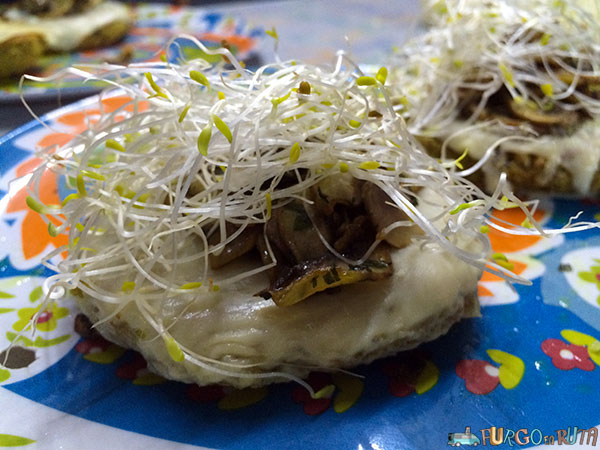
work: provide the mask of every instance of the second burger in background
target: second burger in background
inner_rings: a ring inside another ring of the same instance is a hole
[[[0,10],[0,79],[20,75],[36,64],[39,57],[46,53],[81,51],[112,45],[122,39],[127,33],[133,22],[133,17],[129,7],[121,2],[96,0],[20,0]]]

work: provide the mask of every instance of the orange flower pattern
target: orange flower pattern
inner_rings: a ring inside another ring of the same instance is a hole
[[[495,253],[502,253],[508,258],[508,262],[512,264],[514,273],[527,279],[537,278],[544,273],[544,267],[542,263],[532,256],[561,244],[564,240],[564,236],[557,236],[550,238],[543,238],[539,236],[517,236],[491,228],[488,234],[492,248]],[[518,301],[518,294],[511,289],[501,277],[488,272],[484,272],[478,285],[478,293],[482,306],[512,303]],[[505,227],[521,225],[526,218],[525,214],[518,208],[513,209],[495,210],[492,217],[492,221]],[[535,220],[543,224],[551,217],[548,212],[538,209],[534,215]]]
[[[49,247],[58,248],[67,244],[69,239],[63,234],[53,237],[48,234],[47,224],[41,215],[29,209],[26,204],[26,199],[29,194],[26,187],[12,194],[7,204],[6,211],[7,215],[25,211],[25,215],[21,219],[21,233],[22,259],[26,261],[33,260],[46,252]],[[100,114],[113,112],[121,108],[126,112],[131,112],[135,109],[130,97],[116,96],[102,99],[97,106],[78,111],[68,112],[55,119],[55,125],[59,125],[69,132],[59,131],[44,134],[38,141],[36,147],[40,149],[54,146],[59,147],[71,141],[74,137],[87,129],[97,121]],[[58,190],[58,180],[56,174],[46,170],[42,175],[39,187],[39,194],[41,202],[45,204],[61,204],[61,199]],[[40,158],[29,158],[16,168],[16,177],[23,177],[38,167],[41,162]],[[138,102],[137,107],[141,113],[148,108],[148,102]],[[124,114],[118,114],[114,119],[118,121],[124,118]],[[58,225],[56,220],[48,216],[48,220]]]

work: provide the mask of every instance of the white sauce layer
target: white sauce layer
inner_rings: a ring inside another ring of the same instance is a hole
[[[364,282],[348,286],[333,294],[320,293],[290,307],[279,307],[255,294],[268,285],[267,275],[262,274],[228,286],[223,284],[218,292],[208,292],[203,289],[187,297],[165,298],[153,305],[158,319],[182,345],[204,357],[241,364],[258,364],[263,370],[285,364],[334,368],[372,359],[437,337],[462,315],[470,316],[479,314],[476,302],[465,302],[465,298],[473,298],[481,271],[432,245],[424,246],[414,243],[403,249],[392,251],[394,275],[387,279],[375,282]],[[110,339],[140,349],[154,369],[168,377],[187,381],[220,382],[224,377],[203,370],[189,362],[175,363],[169,358],[162,339],[152,339],[156,334],[148,325],[133,303],[119,313],[119,318],[98,328]],[[248,261],[238,260],[214,273],[215,281],[235,275],[250,268]],[[179,275],[185,274],[190,279],[201,277],[201,269],[197,262],[178,265],[176,269]],[[107,290],[118,289],[124,280],[133,279],[133,273],[122,273],[113,281],[102,282]],[[201,250],[199,242],[185,242],[180,252],[195,254]],[[94,301],[101,310],[96,319],[110,315],[114,306]],[[84,313],[93,308],[88,298],[80,302]],[[435,207],[420,208],[428,215],[439,212]],[[461,246],[474,246],[472,242]]]
[[[541,136],[531,141],[509,141],[502,144],[500,150],[518,153],[533,154],[542,156],[548,160],[546,170],[553,172],[539,175],[546,179],[552,176],[554,170],[559,166],[563,166],[572,174],[574,189],[580,194],[588,193],[595,173],[599,170],[600,158],[600,119],[588,120],[571,136]],[[489,147],[495,143],[501,136],[489,130],[479,130],[460,134],[448,144],[457,151],[462,152],[465,148],[469,148],[469,156],[479,160]],[[465,122],[455,121],[440,138],[444,139],[456,132],[466,127]],[[532,174],[533,177],[539,174]]]

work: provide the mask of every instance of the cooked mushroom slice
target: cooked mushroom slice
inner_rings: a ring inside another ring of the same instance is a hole
[[[415,137],[428,154],[435,157],[440,157],[441,152],[441,148],[443,144],[443,139],[439,138],[422,135],[415,135]]]
[[[564,110],[553,112],[546,112],[541,109],[526,103],[518,103],[512,100],[509,103],[512,114],[533,124],[541,126],[547,126],[558,125],[565,127],[575,125],[579,119],[577,112]]]
[[[469,114],[477,110],[480,103],[484,101],[482,97],[482,91],[470,88],[459,88],[457,92],[457,96],[456,101],[458,102],[456,108],[460,111],[462,111],[464,115],[468,116]],[[489,98],[487,103],[489,106]]]
[[[369,280],[373,281],[388,278],[394,273],[388,247],[380,245],[367,261],[359,265],[351,265],[336,259],[331,256],[324,256],[318,260],[302,263],[288,269],[267,289],[259,294],[265,298],[271,298],[279,306],[289,306],[299,302],[321,291],[340,286]]]
[[[368,218],[364,215],[360,215],[353,218],[350,222],[342,224],[339,229],[339,236],[333,246],[338,252],[344,252],[354,247],[357,241],[364,240],[368,241],[366,245],[367,248],[373,241],[373,237],[372,228]]]
[[[22,11],[29,14],[44,17],[59,17],[65,15],[75,4],[74,0],[21,0],[17,3],[17,7]]]
[[[596,99],[600,99],[600,79],[599,81],[585,85],[584,87],[579,89],[579,91],[583,93],[583,94]]]
[[[513,99],[506,94],[508,93],[501,92],[490,97],[485,107],[478,115],[478,120],[484,121],[487,120],[497,120],[507,126],[514,127],[518,127],[522,125],[526,122],[523,118],[512,117],[511,112],[505,104]],[[467,113],[464,117],[469,117],[476,112],[477,104],[471,104],[466,106],[464,112]]]
[[[72,10],[73,13],[82,12],[90,9],[99,4],[103,0],[75,0],[74,3]]]
[[[317,231],[314,227],[311,220],[300,201],[294,201],[284,206],[273,209],[272,216],[267,226],[267,235],[271,243],[274,243],[277,247],[286,257],[293,264],[299,263],[305,261],[318,259],[327,254],[328,250],[322,242]],[[328,234],[324,238],[329,239]]]
[[[481,113],[478,118],[483,121],[488,120],[498,120],[503,124],[510,127],[518,127],[527,122],[524,119],[511,117],[507,115],[501,113],[494,109],[486,108]]]
[[[279,249],[271,241],[270,252],[264,237],[264,236],[261,232],[258,237],[256,246],[261,260],[264,265],[268,265],[276,261],[276,265],[268,270],[269,281],[272,283],[278,278],[279,274],[286,270],[289,266],[285,257]]]
[[[580,74],[578,78],[577,86],[591,84],[600,84],[600,76],[595,75],[590,75]],[[571,85],[575,79],[575,73],[562,69],[554,73],[562,82]]]
[[[378,233],[377,238],[383,239],[395,247],[402,248],[410,244],[412,238],[423,234],[422,230],[414,224],[409,224],[395,228],[385,235],[382,235],[383,230],[390,225],[396,222],[410,222],[408,216],[401,210],[388,203],[392,201],[386,193],[373,183],[366,183],[363,187],[362,194],[364,205],[370,218]]]
[[[359,205],[361,200],[360,191],[361,181],[353,177],[348,173],[341,173],[337,175],[327,177],[311,188],[310,197],[315,203],[317,210],[323,214],[328,215],[332,214],[336,205],[341,204],[347,206],[355,206]]]
[[[506,125],[512,127],[518,127],[522,125],[526,122],[523,118],[516,117],[512,114],[508,104],[512,100],[512,96],[504,87],[487,98],[483,110],[478,110],[478,102],[474,102],[467,104],[463,107],[463,118],[467,119],[475,115],[479,121],[492,120],[497,120]]]
[[[209,254],[209,261],[212,269],[217,269],[229,263],[250,251],[255,247],[260,231],[260,227],[256,226],[248,226],[240,235],[231,242],[227,244],[220,254]],[[235,227],[229,225],[227,231],[230,235],[235,231]]]

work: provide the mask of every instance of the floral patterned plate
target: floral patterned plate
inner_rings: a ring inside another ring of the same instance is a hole
[[[442,338],[417,349],[354,369],[362,378],[341,374],[312,373],[307,381],[317,390],[329,384],[336,386],[330,397],[314,400],[296,384],[282,384],[259,389],[234,390],[220,386],[201,387],[168,381],[148,371],[143,357],[100,339],[79,339],[72,328],[76,308],[70,299],[42,313],[34,335],[22,331],[37,307],[43,281],[50,273],[40,265],[41,255],[64,242],[49,236],[43,221],[26,207],[22,184],[10,181],[27,173],[39,163],[32,152],[39,146],[66,143],[101,108],[114,111],[128,99],[116,97],[102,100],[90,98],[45,116],[50,129],[33,122],[0,139],[0,206],[0,370],[0,446],[97,449],[116,448],[152,448],[309,449],[320,448],[399,449],[446,448],[446,444],[527,445],[580,441],[594,445],[600,418],[600,241],[597,230],[544,240],[536,237],[517,238],[491,231],[490,236],[494,249],[507,255],[516,272],[532,280],[532,286],[511,288],[487,273],[478,284],[483,316],[461,322]],[[599,220],[600,203],[547,199],[537,219],[551,226],[560,226],[581,209],[585,212],[579,219]],[[67,194],[63,181],[49,174],[42,179],[43,201],[56,204]],[[508,210],[497,214],[516,225],[524,220],[518,211]],[[4,351],[14,339],[18,342],[7,358]]]
[[[39,66],[30,73],[37,76],[48,76],[64,68],[79,64],[93,64],[109,61],[117,63],[149,61],[159,61],[160,56],[170,39],[181,34],[193,35],[209,47],[220,46],[224,39],[239,57],[254,66],[259,62],[258,47],[265,34],[261,28],[251,26],[239,17],[192,6],[177,6],[165,4],[140,3],[134,7],[136,22],[123,41],[111,47],[92,51],[67,53],[42,57]],[[67,78],[61,82],[35,83],[28,82],[24,84],[23,95],[29,100],[40,100],[50,97],[54,98],[59,94],[63,96],[80,96],[89,95],[100,89],[100,85],[88,82],[84,84],[80,78]],[[20,100],[18,81],[0,81],[0,103],[12,103]],[[179,44],[183,45],[182,56],[193,57],[198,53],[182,40],[178,40]],[[180,47],[175,45],[170,50],[176,50]],[[175,51],[174,58],[180,54]]]

